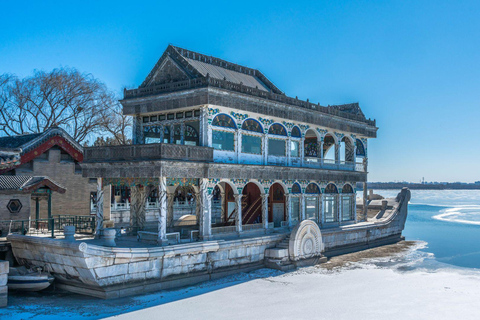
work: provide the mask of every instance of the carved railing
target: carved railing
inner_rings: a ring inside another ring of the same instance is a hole
[[[117,146],[106,146],[85,148],[84,162],[125,161],[148,160],[175,160],[192,161],[213,162],[213,148],[207,147],[158,143],[160,144],[144,144]]]
[[[278,94],[224,80],[212,78],[207,76],[206,78],[191,79],[187,80],[136,89],[124,90],[124,99],[135,98],[164,93],[211,86],[238,92],[274,101],[324,113],[329,115],[333,115],[348,119],[362,122],[372,126],[376,125],[376,120],[367,119],[362,115],[342,111],[330,106],[325,107],[319,104],[315,104],[295,98],[289,97],[283,94]],[[336,106],[339,107],[348,107],[349,105]]]

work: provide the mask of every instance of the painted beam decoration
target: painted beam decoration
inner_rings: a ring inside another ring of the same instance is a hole
[[[195,178],[168,178],[167,176],[166,180],[167,182],[167,186],[199,186],[199,179]]]
[[[159,178],[104,178],[103,181],[104,185],[122,186],[126,186],[130,187],[142,185],[142,186],[146,186],[150,185],[155,186],[159,185]]]

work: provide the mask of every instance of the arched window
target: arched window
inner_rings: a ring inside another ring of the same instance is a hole
[[[365,150],[364,145],[362,141],[358,139],[356,139],[356,156],[363,157],[365,157]]]
[[[345,184],[342,189],[342,193],[353,193],[353,190],[350,184]]]
[[[144,136],[145,144],[156,143],[160,143],[161,141],[161,127],[157,126],[147,126],[145,127],[144,128]]]
[[[296,126],[294,126],[291,131],[291,137],[297,138],[301,138],[301,134],[300,129]]]
[[[351,185],[349,184],[345,184],[342,189],[342,196],[341,194],[342,200],[341,204],[342,208],[342,214],[341,219],[342,221],[346,221],[355,220],[354,198],[353,189]]]
[[[319,194],[320,192],[320,191],[317,185],[313,183],[310,183],[307,187],[305,191],[305,193],[310,194]]]
[[[263,133],[263,129],[259,122],[255,120],[251,119],[248,119],[243,122],[242,127],[243,130],[261,133]]]
[[[234,120],[229,116],[225,114],[219,114],[214,118],[212,122],[212,126],[216,126],[221,127],[236,129],[236,126]]]
[[[337,187],[333,184],[331,183],[327,185],[325,189],[325,193],[338,193]]]
[[[294,183],[292,186],[291,193],[294,194],[299,194],[301,193],[301,189],[298,183]]]
[[[283,136],[287,136],[287,134],[286,130],[282,125],[278,124],[274,124],[270,126],[268,133],[270,134]]]
[[[197,131],[193,126],[187,125],[185,127],[185,137],[184,137],[186,146],[187,145],[194,145],[194,146],[198,145],[199,141],[199,136]]]

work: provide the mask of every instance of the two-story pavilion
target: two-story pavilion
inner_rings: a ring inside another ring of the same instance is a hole
[[[304,219],[314,220],[322,229],[357,223],[365,217],[356,213],[355,184],[367,181],[367,139],[376,137],[377,128],[374,120],[366,119],[357,103],[329,106],[323,106],[287,96],[259,71],[209,56],[169,45],[139,89],[124,90],[123,113],[133,117],[133,145],[125,146],[86,148],[82,165],[84,177],[99,178],[97,200],[103,201],[103,192],[109,192],[111,184],[118,189],[129,187],[130,223],[135,230],[142,230],[150,225],[145,212],[152,208],[158,229],[158,243],[167,243],[168,232],[176,231],[190,224],[189,238],[195,239],[197,232],[200,239],[222,238],[289,228]],[[195,202],[196,214],[176,217],[172,199],[183,195],[182,200]],[[103,205],[97,205],[97,217],[102,218]],[[152,207],[147,201],[153,193],[155,202]]]

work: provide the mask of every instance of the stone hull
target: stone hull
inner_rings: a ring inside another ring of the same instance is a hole
[[[290,232],[286,232],[232,240],[217,240],[161,247],[141,248],[114,248],[88,244],[84,242],[68,242],[63,240],[17,235],[9,235],[14,255],[20,264],[43,266],[55,276],[59,287],[74,292],[108,299],[185,286],[244,271],[248,271],[265,266],[265,254],[286,239]],[[381,217],[376,217],[366,222],[330,228],[324,228],[318,231],[319,246],[321,254],[302,261],[293,261],[296,266],[325,261],[325,257],[361,250],[372,247],[396,242],[402,239],[401,233],[405,224],[410,193],[406,188],[396,199],[390,201],[390,209],[380,213]]]

